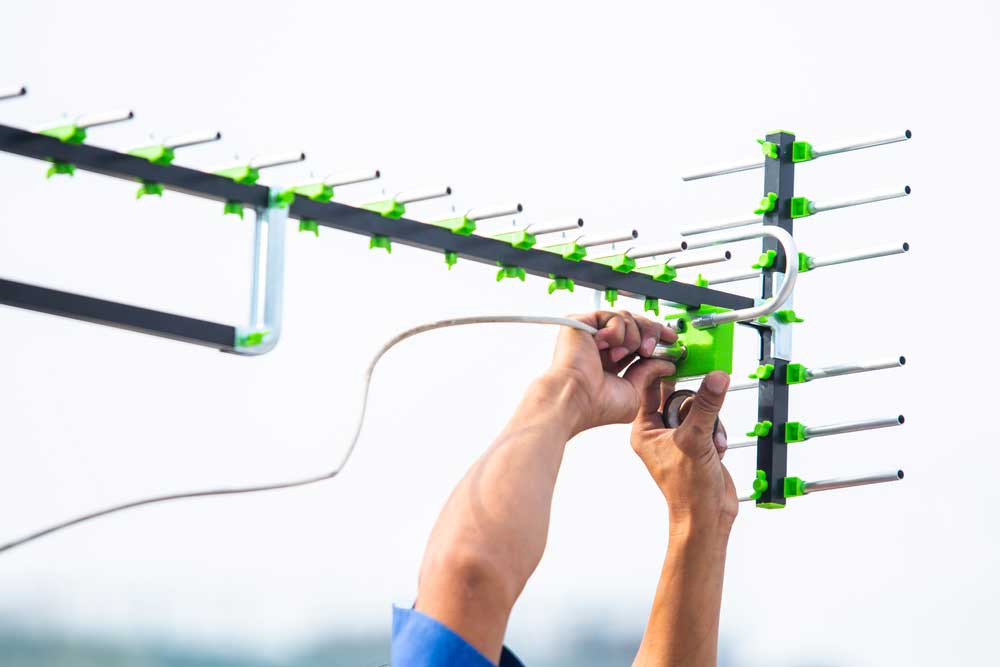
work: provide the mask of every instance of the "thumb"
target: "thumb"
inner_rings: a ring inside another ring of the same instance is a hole
[[[649,358],[640,360],[632,364],[624,374],[623,379],[630,383],[637,392],[640,404],[636,420],[651,421],[659,428],[664,427],[659,415],[661,400],[661,379],[675,374],[676,368],[672,362],[662,359]]]
[[[729,375],[720,371],[713,371],[704,378],[695,396],[691,402],[689,411],[678,430],[692,438],[695,445],[700,447],[702,443],[712,445],[715,424],[723,404],[730,381]]]

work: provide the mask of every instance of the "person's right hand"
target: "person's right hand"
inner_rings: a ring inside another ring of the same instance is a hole
[[[714,434],[714,428],[729,385],[729,376],[721,371],[713,371],[705,377],[695,397],[687,401],[681,411],[684,420],[677,429],[666,429],[660,413],[664,400],[674,389],[674,382],[660,382],[657,378],[647,384],[641,394],[641,406],[633,425],[631,444],[667,500],[672,528],[708,522],[728,530],[739,511],[734,482],[722,462],[726,447],[726,434],[722,427]]]

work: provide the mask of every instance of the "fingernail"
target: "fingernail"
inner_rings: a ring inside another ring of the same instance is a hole
[[[609,343],[606,341],[602,340],[598,340],[597,342],[596,340],[597,348],[600,352],[609,348]]]
[[[628,353],[628,349],[624,347],[617,347],[612,349],[609,356],[612,362],[617,362],[624,358]]]
[[[727,449],[728,445],[727,437],[725,433],[721,430],[715,432],[714,438],[715,444],[718,449],[723,450]]]
[[[642,349],[645,356],[648,356],[652,354],[655,348],[656,342],[656,338],[650,337],[643,341]]]
[[[711,392],[715,394],[721,394],[725,392],[729,384],[729,377],[727,374],[720,372],[711,372],[706,377],[704,381],[705,387]]]

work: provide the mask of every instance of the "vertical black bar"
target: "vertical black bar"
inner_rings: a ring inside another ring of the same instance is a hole
[[[773,425],[769,435],[758,438],[757,453],[757,469],[765,471],[768,486],[757,501],[758,505],[772,507],[785,505],[783,486],[787,470],[787,445],[784,438],[784,431],[788,418],[789,387],[786,382],[786,370],[789,360],[775,357],[772,332],[763,326],[760,330],[761,342],[760,364],[774,364],[774,371],[770,379],[759,381],[758,421],[770,421]],[[794,134],[778,131],[767,135],[766,140],[778,145],[778,158],[765,158],[764,197],[771,191],[778,196],[776,208],[764,216],[764,225],[776,225],[793,234],[793,221],[790,215],[791,200],[794,195],[794,163],[792,159],[792,145],[795,139]],[[777,253],[773,266],[764,272],[762,297],[769,298],[774,293],[774,272],[785,272],[786,261],[798,262],[798,258],[786,258],[780,245],[774,239],[764,238],[762,247],[764,252],[774,249]]]

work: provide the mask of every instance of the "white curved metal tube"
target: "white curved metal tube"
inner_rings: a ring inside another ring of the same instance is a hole
[[[279,343],[282,327],[286,225],[288,214],[288,207],[264,207],[255,210],[253,261],[249,320],[248,325],[237,329],[237,344],[232,352],[256,357],[270,352]],[[256,345],[239,345],[239,338],[254,333],[263,334],[262,341]],[[264,272],[261,272],[260,260],[262,248],[266,252]],[[271,197],[275,195],[277,191],[271,190]],[[266,249],[264,247],[266,231]],[[263,286],[263,302],[261,300]]]

